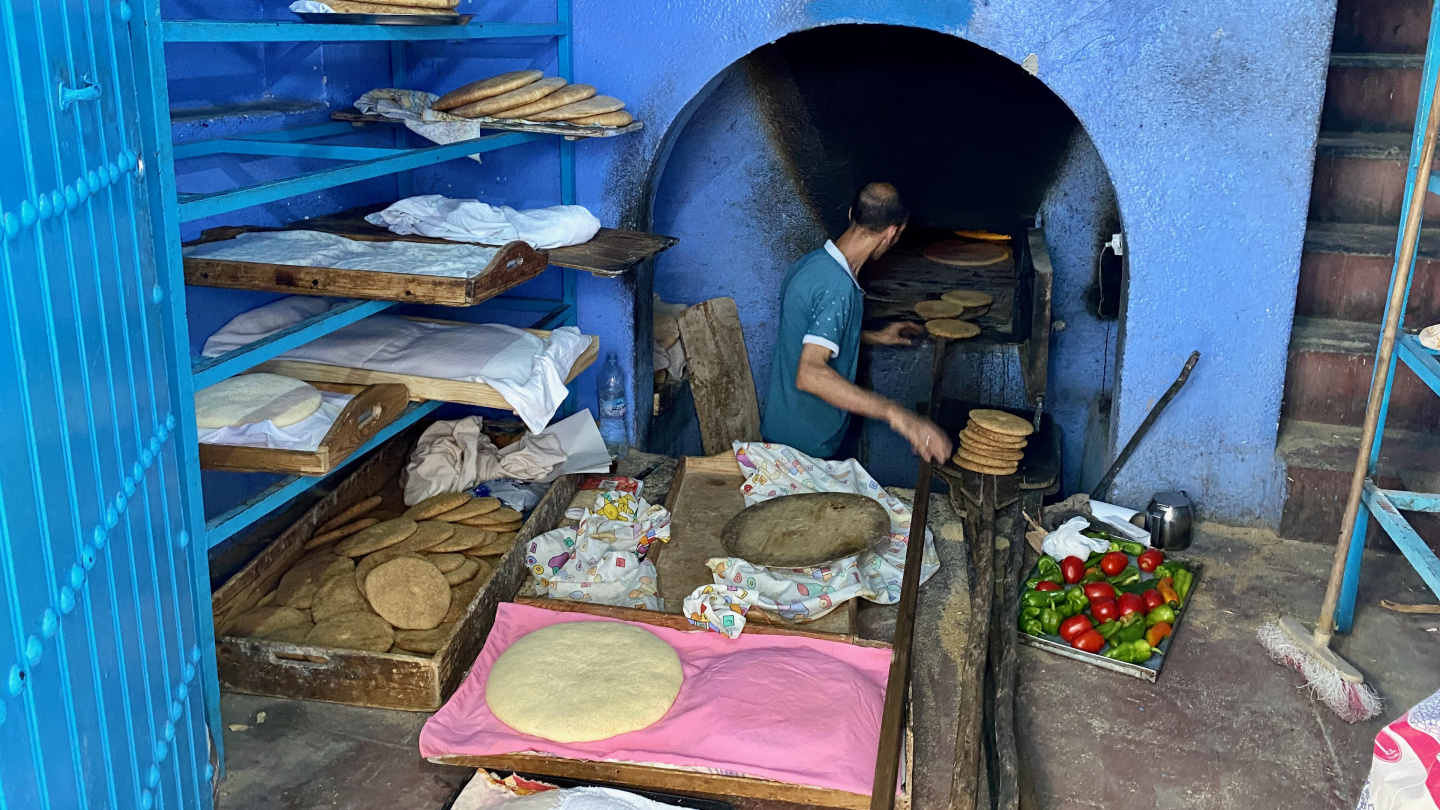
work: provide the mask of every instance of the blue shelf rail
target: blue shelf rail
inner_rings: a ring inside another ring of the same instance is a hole
[[[1409,299],[1416,253],[1407,243],[1403,224],[1398,233],[1385,320],[1396,318],[1400,331],[1387,361],[1383,338],[1377,354],[1372,386],[1384,382],[1376,432],[1368,459],[1368,474],[1361,492],[1359,509],[1349,548],[1336,616],[1336,630],[1348,634],[1353,624],[1365,539],[1370,518],[1374,518],[1435,594],[1440,595],[1440,560],[1402,514],[1406,511],[1440,513],[1440,494],[1383,489],[1375,482],[1391,399],[1396,362],[1402,362],[1434,392],[1440,396],[1440,358],[1420,344],[1415,335],[1404,332],[1404,315]],[[1416,120],[1413,132],[1402,212],[1409,212],[1416,193],[1440,194],[1440,176],[1421,177],[1421,163],[1440,72],[1440,13],[1432,16]],[[1404,276],[1403,295],[1395,300],[1396,283]],[[1401,265],[1408,253],[1408,266]],[[1411,238],[1418,239],[1418,230]]]
[[[466,25],[413,26],[332,24],[263,20],[164,20],[163,34],[165,43],[271,42],[450,41],[480,39],[570,37],[569,13],[567,8],[557,23],[473,23]]]

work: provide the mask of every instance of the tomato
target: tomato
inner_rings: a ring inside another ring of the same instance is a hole
[[[1096,623],[1101,624],[1120,618],[1119,609],[1117,603],[1112,599],[1100,599],[1090,601],[1090,611],[1093,616]]]
[[[1151,549],[1137,557],[1137,564],[1141,571],[1147,573],[1152,572],[1165,561],[1165,556],[1163,552],[1157,549]]]
[[[1133,613],[1145,613],[1145,601],[1139,594],[1129,593],[1122,593],[1117,602],[1120,614],[1122,618]]]
[[[1089,619],[1083,615],[1077,615],[1068,618],[1061,623],[1059,627],[1058,632],[1062,639],[1069,642],[1082,633],[1093,629],[1093,625]]]
[[[1103,636],[1093,629],[1082,633],[1071,640],[1071,646],[1076,649],[1084,652],[1093,653],[1097,653],[1105,646],[1106,642]]]
[[[1145,591],[1141,594],[1145,604],[1145,612],[1147,613],[1162,604],[1165,604],[1165,600],[1158,590],[1152,588]]]
[[[1108,553],[1101,559],[1100,566],[1103,572],[1108,576],[1112,577],[1121,573],[1129,564],[1129,559],[1127,555],[1122,552],[1117,551]]]
[[[1064,581],[1069,584],[1073,584],[1078,583],[1083,576],[1085,571],[1084,560],[1078,557],[1072,556],[1068,556],[1061,561],[1060,565]]]
[[[1042,580],[1036,584],[1035,589],[1037,591],[1044,592],[1057,591],[1061,590],[1061,586],[1059,584],[1046,580]]]
[[[1098,583],[1089,583],[1083,586],[1084,593],[1088,600],[1092,601],[1101,600],[1116,600],[1116,592],[1113,586],[1106,582],[1100,582]]]

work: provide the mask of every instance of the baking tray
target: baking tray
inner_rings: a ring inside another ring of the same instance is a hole
[[[429,15],[401,14],[295,12],[300,19],[308,23],[365,25],[432,26],[467,25],[474,15],[462,14]]]
[[[1132,664],[1107,658],[1103,654],[1083,652],[1072,647],[1057,635],[1036,637],[1017,630],[1020,643],[1048,651],[1058,655],[1155,683],[1182,624],[1192,608],[1194,595],[1203,577],[1204,565],[1186,557],[1167,553],[1165,558],[1184,562],[1194,574],[1194,581],[1188,594],[1186,607],[1180,611],[1168,637],[1162,640],[1159,648],[1160,656],[1153,655],[1145,664]],[[1027,575],[1027,580],[1038,575],[1038,562]],[[1142,580],[1155,579],[1152,575],[1142,572]]]

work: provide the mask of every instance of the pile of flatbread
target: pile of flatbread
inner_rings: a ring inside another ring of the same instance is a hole
[[[455,15],[459,0],[406,0],[402,3],[385,0],[320,0],[337,13],[390,14],[435,15]]]
[[[595,86],[584,84],[571,84],[559,77],[546,77],[539,69],[508,72],[466,84],[443,95],[432,105],[434,110],[463,118],[482,118],[547,123],[568,123],[582,126],[623,127],[634,121],[632,115],[624,110],[625,103],[619,99],[598,94]]]
[[[311,646],[430,657],[444,647],[481,589],[492,577],[497,559],[513,547],[523,517],[494,498],[477,498],[461,493],[436,495],[399,514],[380,511],[381,495],[361,501],[317,528],[305,546],[305,554],[280,579],[276,588],[228,624],[222,635],[270,640]]]

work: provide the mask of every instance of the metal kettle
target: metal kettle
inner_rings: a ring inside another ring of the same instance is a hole
[[[1151,547],[1168,551],[1184,550],[1190,546],[1194,516],[1193,504],[1185,491],[1166,491],[1155,494],[1145,510],[1147,528],[1150,532]]]

